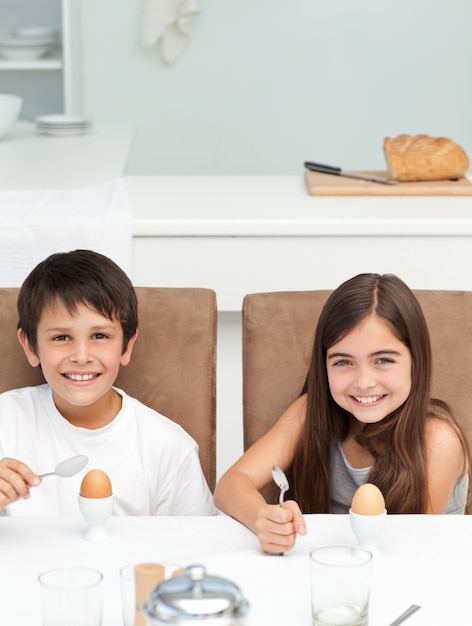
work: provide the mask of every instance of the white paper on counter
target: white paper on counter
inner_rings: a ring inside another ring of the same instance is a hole
[[[18,287],[35,266],[51,254],[79,249],[90,249],[108,256],[129,274],[131,266],[132,225],[126,185],[123,179],[119,178],[110,182],[92,187],[67,190],[56,190],[48,189],[25,191],[0,191],[0,287]]]

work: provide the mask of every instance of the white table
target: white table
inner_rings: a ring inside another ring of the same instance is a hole
[[[119,580],[119,569],[128,562],[169,561],[182,564],[203,563],[209,573],[223,576],[238,584],[251,605],[247,626],[310,626],[309,567],[308,553],[312,547],[333,543],[355,543],[347,516],[314,515],[306,516],[309,533],[298,541],[294,550],[282,557],[265,555],[260,550],[256,538],[246,528],[225,516],[206,518],[110,518],[108,526],[111,535],[108,540],[96,543],[83,540],[84,524],[81,519],[0,518],[0,624],[11,626],[40,626],[37,574],[43,570],[60,565],[84,565],[98,568],[103,572],[105,592],[103,626],[121,626],[121,614]],[[405,623],[409,626],[471,626],[472,610],[468,605],[472,562],[472,516],[390,516],[379,544],[380,556],[375,559],[371,599],[370,626],[387,626],[412,603],[423,607]]]
[[[89,132],[79,135],[51,136],[38,133],[32,123],[22,121],[17,123],[12,131],[0,141],[0,189],[16,190],[37,189],[66,189],[86,187],[107,182],[124,174],[132,143],[134,132],[132,125],[124,124],[95,124]]]

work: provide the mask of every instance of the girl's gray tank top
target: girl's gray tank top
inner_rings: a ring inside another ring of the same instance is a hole
[[[338,444],[333,447],[332,455],[331,480],[331,513],[340,514],[345,514],[349,512],[353,496],[358,487],[368,482],[368,475],[371,468],[353,468],[345,456],[340,444]],[[445,514],[464,514],[467,500],[468,486],[469,480],[468,473],[466,473],[456,481],[456,483],[446,508]]]

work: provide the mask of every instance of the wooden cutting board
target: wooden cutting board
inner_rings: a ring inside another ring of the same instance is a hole
[[[390,185],[340,176],[321,173],[305,170],[305,181],[309,195],[314,196],[472,196],[472,183],[465,177],[458,180],[430,181],[407,182]],[[364,171],[359,173],[387,177],[387,171]]]

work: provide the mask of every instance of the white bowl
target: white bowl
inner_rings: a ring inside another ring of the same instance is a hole
[[[8,134],[18,118],[22,104],[22,99],[20,96],[7,94],[0,94],[0,138]]]
[[[54,43],[54,38],[50,37],[21,38],[17,37],[9,37],[0,39],[0,46],[22,47],[26,47],[42,45],[49,45]]]
[[[28,42],[24,40],[25,43],[18,39],[18,40],[11,39],[7,41],[0,42],[0,55],[10,60],[17,61],[26,61],[38,59],[48,53],[53,51],[56,46],[55,43],[46,42],[45,40],[31,40]]]
[[[32,27],[23,27],[15,29],[11,34],[13,38],[30,39],[41,39],[45,38],[53,40],[53,41],[57,39],[57,34],[56,30],[52,27],[40,26]]]

